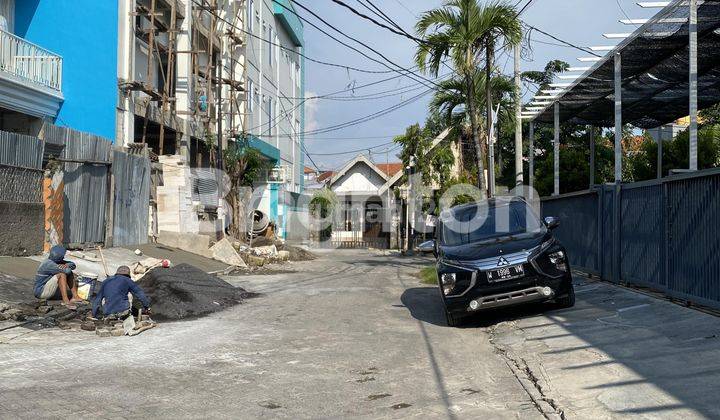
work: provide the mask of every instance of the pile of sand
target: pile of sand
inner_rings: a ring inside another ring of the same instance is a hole
[[[241,288],[233,286],[221,279],[187,264],[180,264],[170,268],[156,268],[147,273],[138,283],[143,289],[150,299],[154,318],[172,320],[201,316],[219,311],[242,302],[243,299],[254,296]]]

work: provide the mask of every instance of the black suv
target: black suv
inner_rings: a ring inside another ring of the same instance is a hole
[[[559,224],[556,218],[548,217],[541,221],[526,201],[520,198],[495,198],[476,203],[457,206],[442,212],[436,231],[435,252],[437,263],[438,283],[449,326],[458,326],[464,317],[485,309],[531,302],[554,300],[560,307],[572,307],[576,301],[566,249],[553,237],[552,230]]]

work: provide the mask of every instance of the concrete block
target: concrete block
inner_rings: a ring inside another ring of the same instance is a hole
[[[212,258],[233,266],[246,267],[248,266],[240,256],[227,238],[224,238],[209,248],[212,253]]]
[[[96,329],[96,335],[100,336],[101,337],[109,337],[112,335],[110,330],[102,328],[103,329],[100,328]]]
[[[270,245],[266,246],[254,247],[252,250],[253,253],[258,256],[262,256],[267,257],[272,256],[276,256],[278,252],[276,246],[274,245]]]
[[[209,236],[189,233],[170,232],[162,230],[158,235],[158,242],[164,245],[184,250],[208,258],[212,258],[213,256],[210,247],[211,238]]]

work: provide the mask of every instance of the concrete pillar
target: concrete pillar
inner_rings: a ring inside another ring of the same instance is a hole
[[[560,195],[559,172],[559,156],[560,150],[559,146],[560,142],[560,127],[559,102],[555,102],[554,107],[554,143],[553,141],[554,155],[553,157],[554,161],[553,167],[554,179],[554,184],[553,195]]]
[[[697,139],[697,120],[698,108],[697,91],[698,85],[697,81],[698,75],[698,46],[697,23],[697,0],[689,0],[690,7],[689,22],[689,115],[690,119],[689,134],[689,170],[698,170]]]
[[[521,107],[521,103],[520,92],[521,88],[520,67],[520,45],[514,47],[514,68],[515,90],[515,172],[515,185],[518,186],[523,185],[524,181],[523,176],[522,151],[522,130]]]
[[[117,73],[119,78],[126,82],[130,82],[134,80],[135,49],[135,17],[136,0],[118,2],[118,50]],[[117,111],[116,126],[116,144],[123,146],[133,142],[135,129],[134,122],[135,118],[134,113],[133,91],[125,91],[125,93],[119,100],[120,106]]]
[[[534,179],[535,181],[534,172],[534,156],[535,152],[534,147],[534,122],[531,121],[529,124],[529,134],[528,132],[529,142],[528,158],[529,160],[529,184],[531,192],[534,187]]]
[[[622,171],[622,87],[621,71],[622,67],[621,55],[619,53],[614,56],[614,83],[615,97],[614,101],[615,111],[615,177],[613,208],[613,227],[612,231],[613,235],[613,271],[613,281],[619,283],[621,280],[621,255],[620,251],[621,245],[621,193]]]
[[[489,119],[493,122],[490,129],[490,134],[488,137],[488,186],[489,197],[494,197],[495,193],[495,161],[494,154],[495,132],[494,115]]]
[[[192,1],[187,1],[185,5],[184,18],[180,26],[176,39],[176,50],[183,52],[176,55],[176,87],[175,94],[176,100],[175,105],[176,111],[180,112],[180,118],[182,118],[182,133],[178,133],[177,149],[176,153],[185,157],[188,162],[190,161],[190,146],[191,140],[190,136],[191,128],[190,120],[192,116],[186,113],[192,111],[192,104],[194,100],[194,89],[192,65],[192,54],[188,52],[192,51]]]

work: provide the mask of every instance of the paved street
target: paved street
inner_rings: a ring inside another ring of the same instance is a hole
[[[405,259],[364,251],[332,251],[319,260],[289,265],[296,273],[235,277],[227,280],[264,295],[232,309],[200,319],[165,324],[138,337],[103,338],[84,332],[10,330],[0,333],[0,413],[12,418],[70,417],[254,418],[258,417],[309,418],[325,417],[542,418],[562,411],[567,418],[616,418],[634,414],[645,418],[718,417],[720,412],[714,400],[720,388],[720,321],[713,316],[602,283],[577,278],[578,304],[574,309],[558,311],[545,306],[491,313],[462,329],[446,328],[436,288],[420,284],[414,274],[429,259]]]

